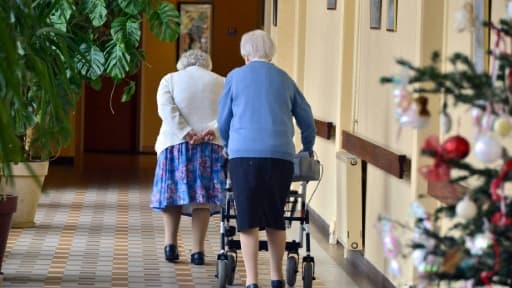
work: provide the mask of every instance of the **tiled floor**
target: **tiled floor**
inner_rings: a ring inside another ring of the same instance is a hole
[[[219,217],[211,217],[206,246],[206,266],[189,265],[191,231],[190,218],[182,217],[179,245],[181,260],[176,264],[168,264],[163,258],[163,239],[161,215],[148,208],[155,156],[93,155],[84,158],[83,164],[76,168],[60,165],[51,167],[45,183],[46,191],[43,195],[37,212],[35,228],[11,229],[3,269],[4,274],[3,287],[215,287],[215,273],[216,255],[219,249]],[[332,248],[338,251],[342,248],[325,245],[325,240],[313,234],[312,251],[316,264],[314,287],[372,287],[362,283],[357,275],[348,275],[334,255]],[[269,287],[268,252],[261,252],[259,262],[261,287]],[[234,287],[243,287],[245,274],[242,261],[238,262]],[[296,231],[289,231],[292,239],[297,236]],[[299,274],[296,287],[302,287]]]

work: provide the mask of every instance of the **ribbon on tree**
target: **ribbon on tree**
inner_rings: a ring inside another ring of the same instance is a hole
[[[500,202],[500,212],[495,213],[492,218],[492,223],[499,226],[504,226],[512,224],[512,218],[506,216],[506,207],[505,198],[501,192],[501,187],[503,186],[503,182],[505,178],[512,169],[512,160],[508,160],[503,166],[499,174],[496,178],[492,180],[490,185],[491,197],[493,201]]]
[[[503,166],[502,169],[497,177],[491,181],[490,189],[491,191],[492,200],[496,201],[500,201],[503,199],[503,195],[501,195],[498,191],[502,185],[504,179],[510,171],[512,168],[512,160],[508,160]]]

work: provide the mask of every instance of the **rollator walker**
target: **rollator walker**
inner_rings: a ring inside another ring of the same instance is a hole
[[[286,273],[286,281],[287,285],[293,287],[296,282],[297,275],[299,272],[299,249],[304,247],[304,237],[305,239],[305,254],[302,258],[301,266],[303,286],[305,288],[311,288],[313,280],[315,280],[315,264],[314,257],[310,255],[309,205],[309,202],[316,191],[320,182],[322,174],[322,166],[318,160],[311,156],[306,152],[300,152],[294,156],[294,174],[291,182],[300,182],[300,191],[292,190],[290,191],[284,211],[284,218],[286,222],[286,229],[291,229],[293,222],[299,222],[299,231],[298,240],[294,239],[286,242],[285,251],[287,252]],[[237,229],[233,222],[236,221],[236,205],[234,198],[228,173],[227,172],[226,199],[225,206],[221,208],[220,243],[220,251],[217,257],[216,275],[218,288],[223,288],[229,285],[233,285],[238,257],[237,251],[241,249],[240,239],[235,239]],[[307,184],[311,181],[316,181],[317,183],[311,197],[306,201]],[[266,240],[259,240],[259,251],[268,251],[268,245]],[[296,210],[300,207],[300,211]]]

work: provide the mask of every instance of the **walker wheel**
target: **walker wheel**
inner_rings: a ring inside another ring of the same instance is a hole
[[[303,287],[306,288],[312,288],[313,274],[313,263],[309,262],[305,262],[304,264],[303,262]]]
[[[298,272],[298,264],[297,257],[292,255],[289,255],[287,259],[286,275],[287,281],[288,286],[293,287],[294,287],[296,281],[296,277]]]
[[[228,269],[228,261],[226,260],[218,260],[217,263],[217,288],[225,288],[227,283]]]
[[[227,272],[227,280],[226,280],[228,285],[233,285],[234,280],[235,276],[236,266],[236,261],[234,256],[232,255],[234,254],[228,254],[227,267],[226,266]]]

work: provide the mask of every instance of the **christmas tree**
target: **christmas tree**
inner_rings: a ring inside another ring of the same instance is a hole
[[[430,214],[417,202],[413,203],[411,211],[415,217],[414,226],[410,228],[413,236],[410,243],[401,243],[395,232],[397,227],[407,228],[408,226],[383,216],[379,221],[385,254],[390,261],[390,272],[398,276],[400,267],[396,258],[404,253],[406,245],[411,248],[410,256],[419,276],[418,287],[425,287],[442,282],[451,283],[465,280],[465,287],[483,286],[496,284],[512,288],[512,194],[504,189],[506,182],[512,181],[512,160],[502,139],[512,133],[512,56],[505,45],[512,37],[512,23],[510,19],[503,19],[498,24],[488,23],[484,24],[495,37],[489,52],[490,72],[480,72],[476,70],[471,58],[461,53],[456,53],[448,58],[451,68],[447,73],[438,69],[442,57],[437,53],[432,54],[432,64],[420,68],[403,59],[396,61],[404,70],[400,75],[381,78],[381,82],[394,85],[393,94],[396,105],[395,114],[401,125],[416,128],[424,127],[429,119],[428,97],[442,97],[441,128],[446,135],[450,135],[451,122],[450,109],[453,105],[467,106],[475,129],[475,137],[473,148],[463,135],[450,136],[440,143],[438,135],[429,136],[422,147],[422,154],[433,159],[432,164],[420,168],[419,172],[432,184],[444,189],[439,192],[458,196],[455,201],[444,203]],[[469,163],[465,158],[471,151],[479,163]]]

